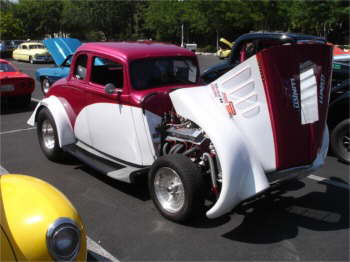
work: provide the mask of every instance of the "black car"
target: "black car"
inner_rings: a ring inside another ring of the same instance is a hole
[[[350,149],[349,145],[350,141],[350,134],[349,130],[350,126],[349,110],[350,88],[350,80],[349,78],[350,66],[347,64],[339,62],[334,62],[333,64],[332,87],[331,92],[329,109],[328,116],[328,124],[330,131],[330,143],[331,149],[335,156],[340,160],[349,164],[350,162]]]

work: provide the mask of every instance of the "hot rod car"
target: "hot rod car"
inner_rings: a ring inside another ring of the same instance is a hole
[[[134,182],[137,176],[148,175],[149,190],[155,205],[163,216],[174,221],[183,222],[201,213],[206,197],[214,201],[206,214],[208,218],[216,218],[228,212],[244,200],[265,191],[273,183],[307,174],[322,166],[328,147],[328,131],[325,121],[328,106],[332,51],[323,41],[309,42],[314,37],[305,37],[304,42],[291,41],[285,45],[277,44],[264,49],[241,61],[208,86],[200,82],[197,58],[191,51],[173,45],[151,42],[87,43],[79,47],[73,57],[69,76],[54,83],[46,96],[39,104],[28,121],[29,125],[36,125],[40,147],[50,160],[59,160],[65,151],[110,177],[127,182]]]

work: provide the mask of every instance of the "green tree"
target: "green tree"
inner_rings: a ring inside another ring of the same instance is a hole
[[[135,4],[131,1],[87,1],[83,3],[85,11],[91,20],[92,26],[94,30],[103,32],[106,40],[110,40],[116,38],[121,38],[125,35],[130,35],[131,30],[130,26],[132,22],[132,15],[134,11]]]
[[[0,18],[1,16],[0,23],[0,38],[3,39],[22,39],[23,33],[23,26],[21,21],[13,16],[12,14],[13,13],[0,11]]]

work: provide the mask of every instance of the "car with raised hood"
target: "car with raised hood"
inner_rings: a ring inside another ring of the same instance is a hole
[[[234,43],[229,41],[224,38],[220,38],[219,43],[219,49],[218,49],[216,54],[219,58],[220,59],[224,59],[230,57]]]
[[[307,41],[315,38],[309,36],[302,45],[294,41],[287,45],[276,45],[266,48],[243,60],[209,85],[203,84],[200,79],[197,57],[190,51],[174,45],[151,42],[129,42],[87,43],[79,47],[73,57],[69,76],[54,83],[44,99],[39,103],[27,123],[37,127],[38,140],[44,154],[51,160],[58,160],[66,153],[71,154],[102,173],[115,179],[129,183],[135,182],[138,176],[148,176],[149,191],[154,204],[163,216],[177,222],[187,221],[202,213],[205,198],[212,201],[205,215],[213,219],[228,213],[241,202],[267,190],[271,185],[308,174],[321,166],[326,156],[329,140],[326,119],[331,78],[332,49],[322,41]]]
[[[53,83],[59,79],[68,76],[70,68],[71,60],[72,56],[81,43],[78,39],[70,38],[50,38],[44,40],[43,43],[50,53],[55,63],[54,67],[50,67],[42,68],[37,69],[35,74],[36,80],[40,82],[42,91],[44,95],[47,93]]]
[[[8,103],[19,102],[25,106],[29,105],[31,101],[31,95],[34,90],[35,86],[34,80],[30,76],[19,71],[13,64],[6,60],[0,58],[0,94],[2,102],[5,100],[10,102]]]
[[[19,44],[16,49],[14,49],[12,54],[12,58],[19,61],[24,61],[29,62],[32,64],[40,62],[52,62],[52,59],[48,51],[41,42],[25,42],[20,44]]]
[[[59,191],[51,185],[39,179],[25,175],[11,174],[4,174],[0,176],[0,219],[1,223],[0,232],[0,261],[86,261],[87,254],[86,243],[86,235],[84,225],[78,213],[69,200]]]

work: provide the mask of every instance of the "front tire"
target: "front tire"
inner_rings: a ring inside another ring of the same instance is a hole
[[[333,130],[331,134],[331,145],[332,151],[338,159],[349,164],[350,164],[350,130],[349,132],[350,124],[350,119],[346,119],[337,124],[336,126]]]
[[[161,214],[170,220],[177,222],[186,222],[192,219],[201,213],[202,208],[204,205],[204,191],[203,180],[199,168],[188,158],[182,155],[176,154],[163,156],[154,162],[149,173],[149,189],[151,197],[155,205]]]
[[[63,152],[59,145],[57,132],[57,128],[54,120],[51,114],[48,109],[44,108],[39,113],[37,119],[37,133],[39,141],[40,146],[43,152],[47,158],[53,161],[60,161],[63,156]]]
[[[48,79],[49,78],[44,77],[43,79],[42,77],[41,84],[41,88],[44,95],[46,95],[49,91],[50,87],[50,83]]]

